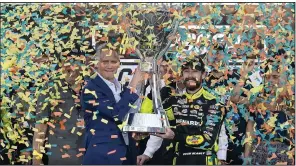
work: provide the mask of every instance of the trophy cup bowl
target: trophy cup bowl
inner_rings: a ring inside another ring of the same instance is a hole
[[[172,41],[167,37],[175,34],[179,24],[179,22],[174,18],[171,25],[171,29],[170,34],[163,29],[158,32],[156,27],[162,26],[159,20],[170,20],[169,12],[161,12],[153,13],[140,13],[140,17],[143,21],[144,27],[136,27],[136,29],[142,29],[142,37],[134,33],[134,34],[127,28],[126,30],[129,37],[135,37],[140,43],[135,50],[137,56],[141,59],[140,66],[140,70],[147,73],[151,74],[150,83],[152,94],[153,107],[154,113],[151,114],[147,113],[139,113],[141,106],[142,102],[142,98],[139,98],[133,105],[137,105],[137,109],[130,110],[125,119],[123,123],[123,132],[150,133],[165,133],[165,129],[170,126],[169,125],[168,119],[165,111],[162,106],[162,102],[160,96],[160,85],[159,70],[157,62],[166,52],[170,46]],[[146,36],[152,35],[156,37],[152,42],[154,47],[152,49],[147,47],[147,40]],[[143,96],[144,86],[143,84],[139,86],[139,96]],[[146,31],[146,26],[153,27],[153,30]],[[163,14],[165,15],[159,15],[159,13]]]
[[[136,113],[129,113],[127,117],[128,121],[127,120],[127,125],[124,126],[123,129],[124,132],[131,132],[150,133],[165,133],[165,127],[162,122],[161,119],[158,114],[154,114]]]
[[[154,133],[165,133],[165,127],[167,126],[168,122],[166,122],[167,118],[166,117],[165,111],[159,111],[159,109],[162,109],[162,106],[160,101],[157,102],[161,105],[161,107],[159,108],[154,107],[154,114],[140,113],[139,112],[140,107],[142,102],[142,99],[137,99],[139,100],[135,103],[139,105],[138,107],[134,112],[130,111],[125,120],[123,128],[123,132]],[[140,70],[144,72],[151,73],[152,75],[152,87],[156,86],[154,85],[160,85],[159,83],[157,84],[156,77],[158,76],[152,71],[154,71],[153,62],[149,62],[147,57],[147,61],[143,61],[139,64],[140,66]],[[140,96],[141,94],[143,86],[143,85],[140,85]],[[155,87],[156,91],[160,88],[157,87],[159,86]],[[155,99],[156,101],[156,98],[154,98],[155,94],[153,97],[153,102]],[[156,108],[158,111],[155,111]],[[154,82],[153,80],[154,77]]]

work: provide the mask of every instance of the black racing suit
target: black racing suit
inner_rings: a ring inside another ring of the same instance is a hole
[[[173,163],[177,165],[218,165],[218,160],[216,154],[218,150],[218,146],[217,142],[219,137],[220,129],[222,124],[223,116],[222,112],[224,108],[222,104],[216,102],[216,98],[211,94],[202,88],[194,94],[190,94],[186,93],[183,95],[173,96],[164,101],[163,106],[167,113],[169,119],[171,120],[170,123],[175,134],[174,142],[175,154],[174,161]]]

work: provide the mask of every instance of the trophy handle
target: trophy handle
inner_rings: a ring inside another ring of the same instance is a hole
[[[158,60],[160,58],[166,53],[170,46],[172,42],[172,39],[168,39],[168,42],[165,48],[162,49],[159,54],[155,56],[155,59]],[[173,24],[173,31],[167,36],[174,36],[176,33],[179,25],[179,21],[178,19],[174,19]]]

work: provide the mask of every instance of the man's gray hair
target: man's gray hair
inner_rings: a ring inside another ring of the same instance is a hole
[[[96,52],[95,59],[99,61],[100,61],[101,56],[102,52],[102,49],[106,47],[107,43],[102,43],[104,44],[96,44],[95,48]]]
[[[96,49],[96,53],[95,58],[97,61],[100,61],[101,55],[102,57],[102,52],[104,48],[107,48],[107,43],[102,43],[104,44],[96,44],[95,49]],[[118,59],[120,59],[119,56]]]

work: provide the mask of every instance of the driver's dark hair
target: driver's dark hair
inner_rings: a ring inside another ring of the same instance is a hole
[[[202,71],[203,72],[205,72],[205,65],[202,59],[200,58],[202,57],[194,57],[194,58],[186,60],[182,65],[182,72],[185,69],[191,68]]]

